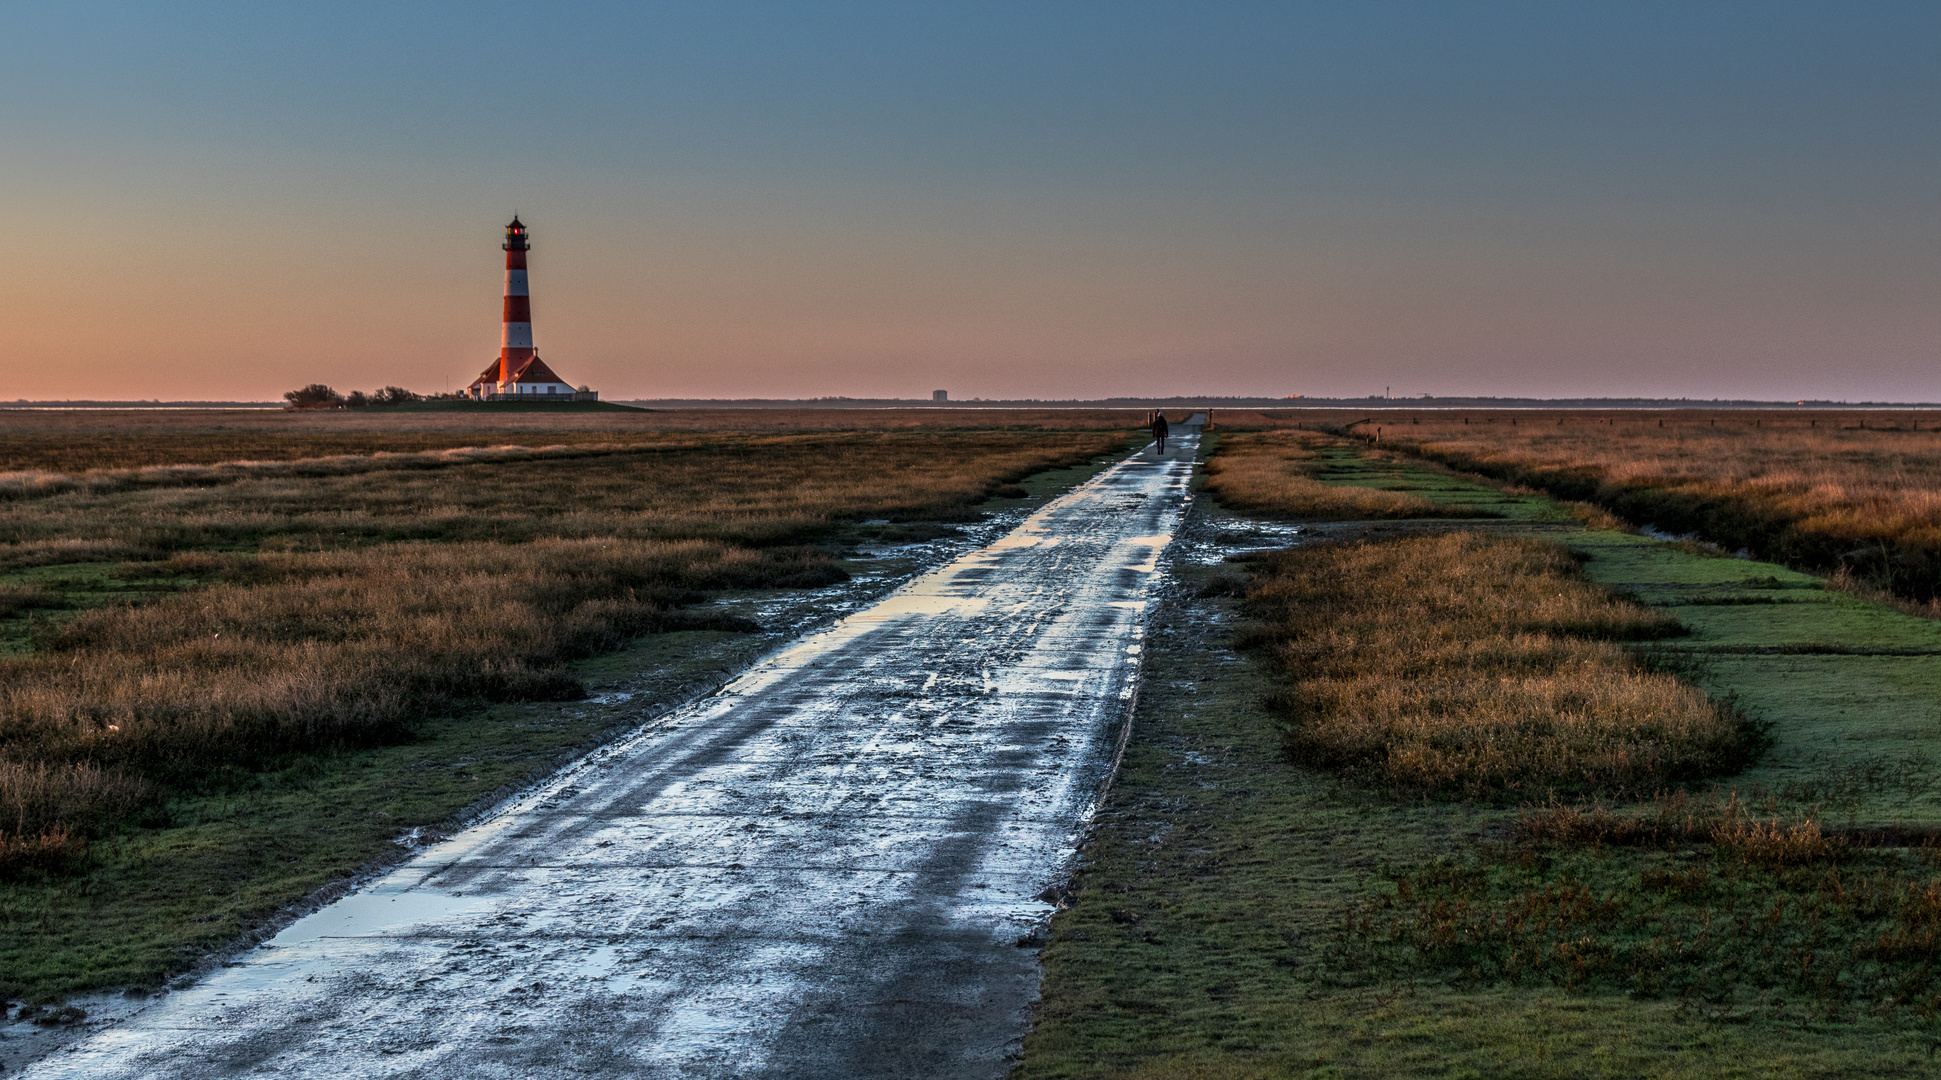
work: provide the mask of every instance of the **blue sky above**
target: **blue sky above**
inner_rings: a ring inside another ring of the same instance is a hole
[[[534,318],[541,352],[568,377],[623,396],[922,395],[1063,397],[1127,393],[1517,393],[1939,399],[1941,66],[1931,59],[1941,8],[1910,4],[1172,4],[52,5],[11,13],[11,63],[0,71],[0,195],[22,223],[6,286],[20,304],[9,352],[44,372],[24,396],[268,396],[303,381],[438,388],[474,375],[497,349],[497,229],[515,207],[535,227]]]

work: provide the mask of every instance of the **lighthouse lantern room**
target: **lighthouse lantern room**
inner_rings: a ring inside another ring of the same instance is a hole
[[[506,253],[501,354],[466,390],[470,397],[480,400],[569,401],[598,399],[597,391],[575,389],[560,378],[539,358],[533,339],[526,253],[529,249],[530,232],[516,215],[505,230],[503,249]]]

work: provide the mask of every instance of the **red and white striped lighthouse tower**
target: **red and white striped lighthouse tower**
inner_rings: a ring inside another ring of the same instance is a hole
[[[506,253],[502,343],[498,380],[502,386],[511,383],[515,375],[537,354],[533,343],[527,270],[528,232],[516,214],[507,229],[503,247]]]
[[[520,400],[536,400],[529,395],[542,395],[537,400],[597,400],[597,393],[585,388],[575,391],[540,360],[533,342],[527,272],[528,230],[516,215],[505,231],[503,247],[506,253],[501,351],[497,362],[487,368],[467,389],[470,397],[491,400],[517,394]]]

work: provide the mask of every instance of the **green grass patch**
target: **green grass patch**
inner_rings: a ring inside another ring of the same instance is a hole
[[[168,572],[160,563],[88,562],[24,567],[0,574],[0,656],[24,655],[33,651],[37,642],[63,622],[86,610],[113,604],[139,604],[208,582],[206,577]]]
[[[1475,530],[1556,540],[1584,557],[1583,573],[1590,581],[1673,615],[1689,632],[1654,649],[1677,662],[1681,673],[1717,698],[1729,698],[1766,724],[1771,743],[1754,763],[1727,782],[1753,800],[1773,800],[1783,812],[1824,814],[1832,824],[1941,825],[1941,655],[1941,623],[1826,587],[1824,579],[1780,565],[1610,529],[1586,529],[1574,522],[1568,508],[1541,494],[1519,495],[1502,504],[1510,520],[1465,525]],[[1494,485],[1415,460],[1384,454],[1365,467],[1397,482],[1449,488],[1448,497],[1465,502],[1482,500]],[[1343,472],[1322,477],[1336,483],[1352,475]],[[1776,604],[1744,602],[1768,597],[1784,601]]]
[[[1017,1078],[1505,1077],[1509,1078],[1930,1076],[1928,1028],[1918,1017],[1848,1010],[1824,1019],[1792,1012],[1686,1004],[1675,992],[1652,997],[1589,981],[1570,987],[1543,976],[1493,982],[1432,956],[1419,960],[1407,939],[1371,941],[1348,920],[1399,916],[1397,878],[1432,872],[1451,851],[1482,860],[1505,880],[1490,886],[1506,896],[1533,869],[1494,859],[1487,837],[1513,823],[1503,812],[1456,802],[1393,799],[1290,764],[1282,753],[1280,727],[1259,702],[1278,685],[1257,665],[1231,649],[1233,601],[1183,598],[1156,619],[1147,640],[1146,678],[1124,763],[1083,855],[1070,907],[1055,918],[1044,952],[1044,997]],[[1619,852],[1617,858],[1665,858],[1659,853]],[[1401,957],[1371,956],[1375,944]]]
[[[1358,460],[1324,456],[1323,482],[1381,484],[1414,497],[1493,507],[1505,516],[1462,528],[1563,542],[1581,555],[1589,580],[1675,616],[1690,633],[1648,646],[1648,659],[1763,720],[1771,745],[1745,770],[1693,791],[1694,828],[1654,844],[1518,830],[1525,810],[1403,797],[1289,763],[1265,700],[1282,688],[1259,664],[1233,651],[1231,583],[1191,595],[1232,568],[1199,570],[1147,640],[1147,677],[1121,774],[1103,810],[1068,909],[1055,918],[1046,952],[1045,996],[1020,1077],[1859,1077],[1931,1075],[1941,1035],[1933,984],[1937,869],[1923,841],[1941,821],[1941,627],[1776,565],[1579,524],[1571,507],[1383,454]],[[1327,526],[1354,535],[1449,529],[1449,522],[1389,522]],[[1608,804],[1614,821],[1648,821],[1658,805],[1649,800]]]

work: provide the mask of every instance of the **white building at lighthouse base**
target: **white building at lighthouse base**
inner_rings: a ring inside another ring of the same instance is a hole
[[[535,354],[504,379],[500,379],[502,365],[496,360],[467,388],[467,395],[478,400],[576,401],[598,401],[598,392],[583,387],[576,389],[561,379]]]

